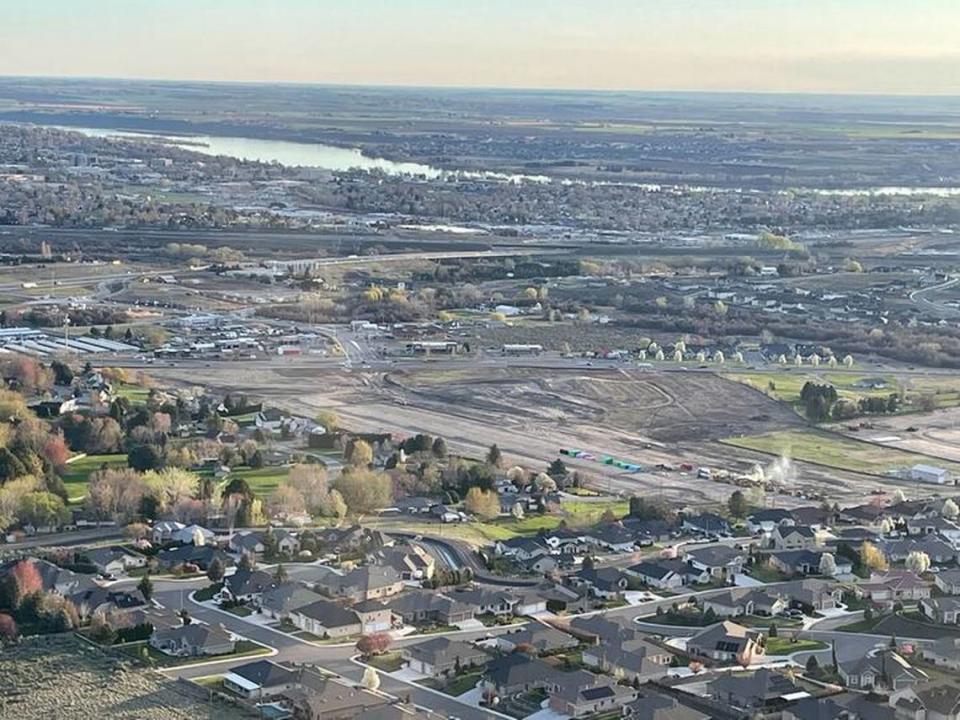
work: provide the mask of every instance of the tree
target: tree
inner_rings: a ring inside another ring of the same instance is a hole
[[[388,633],[380,632],[361,636],[356,643],[357,650],[365,657],[382,654],[388,650],[392,641]]]
[[[139,512],[142,500],[147,490],[147,486],[143,476],[131,469],[102,469],[91,474],[84,503],[88,511],[97,519],[113,519],[119,522],[125,522],[133,518]]]
[[[875,545],[869,542],[864,542],[861,547],[860,552],[860,559],[862,566],[871,571],[883,572],[887,570],[889,566],[886,558],[882,551]]]
[[[441,459],[446,458],[448,453],[447,442],[441,437],[437,437],[434,441],[432,445],[431,451],[434,456]]]
[[[70,518],[70,513],[65,506],[63,499],[59,496],[49,492],[40,491],[27,494],[22,498],[19,516],[22,523],[32,525],[37,528],[53,527],[57,528],[67,523]]]
[[[486,456],[486,462],[490,467],[499,468],[503,465],[503,457],[498,445],[494,443],[490,447]]]
[[[557,491],[557,482],[549,475],[545,473],[539,473],[534,479],[533,483],[534,489],[537,493],[545,494]]]
[[[923,551],[915,550],[910,552],[906,558],[905,563],[905,568],[918,574],[922,574],[928,571],[931,565],[931,561],[929,555]]]
[[[327,517],[334,517],[341,521],[347,515],[348,509],[346,502],[340,492],[333,488],[328,494],[324,502],[321,507],[321,514]]]
[[[820,668],[819,663],[815,655],[810,655],[805,664],[805,672],[815,678],[820,674]]]
[[[327,500],[329,489],[328,475],[325,467],[318,464],[297,464],[292,467],[286,480],[281,483],[281,488],[290,488],[296,491],[301,497],[307,511],[314,515],[322,512],[323,505]]]
[[[282,563],[278,563],[275,569],[274,578],[275,582],[279,585],[285,583],[289,578],[288,574]]]
[[[36,563],[31,560],[19,560],[7,574],[0,586],[0,606],[18,610],[29,596],[41,593],[43,589],[43,581]]]
[[[208,566],[207,572],[207,576],[211,583],[217,584],[223,581],[225,573],[225,567],[223,562],[220,557],[215,557]]]
[[[392,502],[392,483],[389,476],[363,468],[352,468],[344,471],[335,483],[335,488],[342,497],[350,513],[357,515],[365,514],[389,506]]]
[[[941,515],[948,519],[955,520],[960,514],[960,509],[955,501],[948,499],[944,501],[941,510]]]
[[[327,433],[334,433],[340,426],[340,419],[334,411],[330,410],[325,410],[318,413],[315,419],[318,424],[323,427]]]
[[[241,571],[252,571],[254,568],[254,563],[252,558],[249,553],[245,552],[241,554],[237,563],[237,569]]]
[[[15,642],[19,635],[18,627],[14,619],[11,615],[4,613],[0,613],[0,644],[7,644]]]
[[[768,638],[774,638],[778,637],[778,628],[776,623],[771,623],[768,630]]]
[[[480,517],[485,520],[489,520],[497,517],[500,512],[500,504],[499,497],[495,491],[483,491],[478,487],[472,487],[468,491],[464,501],[465,506],[468,511]]]
[[[164,458],[160,448],[152,444],[140,444],[133,447],[128,454],[127,460],[129,467],[140,471],[155,470],[162,467]]]
[[[364,671],[361,681],[363,687],[370,691],[375,691],[379,689],[380,685],[380,677],[374,668],[367,666]]]
[[[145,600],[149,603],[152,597],[154,588],[151,580],[149,574],[145,574],[141,579],[137,586],[137,588],[143,596]]]
[[[745,518],[748,511],[748,505],[747,500],[743,492],[738,489],[733,492],[728,499],[728,509],[731,516],[740,519]]]
[[[564,463],[560,458],[557,458],[549,464],[547,471],[547,474],[557,482],[559,483],[567,477],[568,471]]]
[[[345,450],[345,458],[351,466],[361,468],[371,465],[373,461],[373,450],[370,444],[361,439],[353,439],[348,444]]]
[[[832,553],[822,553],[818,569],[819,574],[832,577],[836,574],[837,568],[835,558]]]

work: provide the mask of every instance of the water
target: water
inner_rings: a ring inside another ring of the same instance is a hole
[[[401,162],[367,156],[358,148],[343,148],[317,143],[203,135],[179,136],[96,128],[50,125],[46,127],[81,133],[90,137],[136,139],[164,144],[212,156],[228,156],[237,159],[279,164],[292,167],[312,167],[337,172],[353,170],[380,171],[390,175],[420,176],[430,179],[455,178],[496,180],[516,183],[525,182],[543,183],[558,182],[565,185],[616,186],[634,187],[649,192],[678,189],[690,192],[751,192],[741,188],[683,186],[607,181],[555,180],[543,175],[513,174],[485,171],[446,170],[415,162]],[[852,196],[883,196],[888,195],[960,197],[960,187],[885,186],[849,189],[797,188],[778,192],[805,192],[823,195]]]
[[[381,158],[369,157],[356,148],[342,148],[323,144],[249,138],[201,135],[180,136],[130,132],[117,130],[66,126],[50,126],[61,130],[77,132],[90,137],[135,139],[156,142],[212,156],[228,156],[236,159],[269,163],[276,163],[293,167],[313,167],[342,172],[351,170],[379,171],[396,175],[414,175],[436,178],[443,176],[444,171],[424,164],[409,162],[397,162]]]

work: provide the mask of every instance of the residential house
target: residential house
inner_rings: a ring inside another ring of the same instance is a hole
[[[519,599],[510,592],[505,590],[493,589],[476,585],[459,588],[448,592],[447,596],[460,603],[473,607],[475,615],[492,615],[497,616],[512,615]]]
[[[181,530],[186,526],[182,523],[174,521],[160,521],[154,525],[151,532],[151,536],[153,543],[157,545],[172,542],[174,534]]]
[[[194,566],[201,570],[207,570],[214,559],[219,559],[226,568],[234,564],[233,558],[223,551],[211,545],[198,546],[186,545],[163,550],[158,553],[157,558],[159,565],[167,570],[188,565]]]
[[[506,652],[511,652],[517,647],[524,646],[532,648],[540,655],[547,655],[562,651],[574,649],[579,645],[579,641],[571,635],[549,626],[536,623],[532,623],[519,631],[497,636],[498,646]]]
[[[667,563],[654,561],[644,561],[628,567],[624,570],[626,574],[637,578],[644,584],[650,587],[665,590],[675,590],[681,588],[684,584],[684,576]]]
[[[308,605],[300,607],[290,612],[289,619],[296,627],[319,637],[330,638],[341,638],[362,634],[362,623],[355,612],[329,600],[318,600]]]
[[[911,536],[924,535],[936,535],[942,538],[954,546],[960,544],[960,525],[953,521],[938,515],[931,517],[921,516],[908,519],[906,523],[907,534]]]
[[[810,578],[790,582],[790,583],[778,586],[778,593],[789,599],[791,605],[799,608],[810,614],[836,608],[842,601],[843,589],[840,585],[824,580]]]
[[[770,546],[776,550],[788,550],[813,549],[819,545],[817,534],[809,527],[797,525],[780,525],[775,528],[770,535]]]
[[[931,597],[931,586],[914,572],[903,570],[892,570],[881,574],[872,574],[869,580],[859,583],[855,589],[860,596],[868,598],[877,603],[913,602],[926,599]]]
[[[547,611],[547,599],[539,588],[529,588],[519,587],[514,590],[511,593],[516,602],[513,608],[514,615],[521,617],[531,617]]]
[[[431,720],[431,714],[408,705],[393,704],[384,695],[357,688],[333,678],[328,678],[313,671],[301,670],[298,674],[296,685],[293,689],[284,692],[280,698],[279,709],[276,705],[271,709],[283,712],[288,708],[292,713],[292,720]],[[271,717],[287,717],[291,716],[271,713]]]
[[[231,551],[239,555],[246,554],[254,558],[259,558],[264,553],[265,549],[262,533],[258,531],[242,531],[233,534],[230,538],[228,546]]]
[[[960,684],[950,681],[941,680],[936,682],[921,683],[891,695],[889,702],[894,708],[898,718],[909,718],[913,720],[960,720]]]
[[[443,637],[439,637],[404,647],[401,652],[410,669],[418,673],[432,677],[445,677],[460,671],[460,669],[483,665],[489,660],[489,656],[482,650],[469,643]]]
[[[391,629],[393,622],[393,614],[390,608],[381,602],[373,600],[366,600],[351,606],[351,610],[355,612],[361,623],[361,633],[368,634],[387,631]]]
[[[373,557],[376,564],[388,566],[394,569],[403,581],[419,581],[432,579],[436,569],[436,562],[432,555],[419,545],[412,543],[383,548]]]
[[[216,543],[216,535],[208,529],[198,525],[195,524],[183,527],[173,532],[171,536],[171,541],[183,544],[206,545]]]
[[[221,602],[237,602],[244,603],[261,601],[263,593],[275,588],[277,584],[274,576],[261,570],[242,570],[238,570],[232,575],[226,577],[217,598]]]
[[[741,573],[746,559],[743,552],[724,545],[716,545],[691,549],[684,553],[684,559],[696,569],[705,570],[714,580],[732,581],[734,576]]]
[[[948,570],[942,570],[934,576],[934,585],[942,592],[949,595],[960,595],[960,569],[950,569]]]
[[[764,638],[761,632],[744,627],[730,621],[724,621],[703,630],[692,637],[687,642],[688,653],[721,662],[740,662],[746,664],[757,658],[762,657],[765,651]]]
[[[346,599],[353,602],[361,602],[366,600],[383,599],[398,594],[404,589],[404,585],[398,572],[393,568],[388,566],[366,565],[354,569],[341,576],[334,575],[329,578],[327,584],[322,590],[327,592],[334,597]]]
[[[73,603],[82,619],[92,618],[98,612],[118,610],[127,611],[147,606],[147,601],[139,590],[133,589],[127,591],[92,585],[79,590],[69,595],[69,600]]]
[[[797,691],[796,685],[786,676],[766,668],[762,668],[753,672],[745,673],[724,673],[708,683],[708,692],[713,699],[722,704],[750,712],[760,710],[781,698]]]
[[[145,556],[117,548],[96,548],[85,551],[84,555],[97,569],[102,574],[115,576],[124,574],[130,569],[146,567],[147,561]]]
[[[627,705],[637,699],[638,691],[631,687],[618,684],[608,677],[583,671],[565,674],[574,677],[564,677],[562,683],[551,689],[549,700],[550,708],[561,715],[573,718],[609,715],[621,711]]]
[[[179,657],[193,657],[222,655],[234,652],[236,641],[222,628],[210,625],[205,625],[194,622],[189,624],[177,627],[161,628],[155,629],[148,641],[150,646],[166,654]]]
[[[521,561],[529,561],[549,554],[554,550],[547,545],[545,540],[540,538],[515,537],[505,540],[498,540],[494,546],[494,551],[498,556],[512,558]]]
[[[935,622],[943,624],[956,624],[960,623],[960,597],[948,596],[950,597],[932,597],[921,599],[919,603],[920,611],[928,618]]]
[[[36,558],[25,558],[11,560],[0,564],[0,584],[4,581],[17,565],[22,563],[32,566],[40,577],[44,591],[53,593],[66,597],[92,586],[93,582],[90,576],[81,575],[62,568],[48,561]]]
[[[280,695],[294,687],[297,682],[297,672],[268,660],[260,660],[232,668],[224,675],[223,684],[225,689],[245,699],[253,701],[265,701]]]
[[[678,699],[667,694],[656,692],[648,685],[642,687],[638,692],[638,698],[626,707],[626,716],[631,720],[709,720],[710,716],[680,703]]]
[[[261,594],[260,607],[265,616],[278,620],[284,620],[289,618],[290,612],[319,600],[323,599],[321,595],[296,582],[286,582],[264,590]]]
[[[621,553],[635,552],[638,546],[638,539],[635,533],[620,523],[603,523],[583,533],[585,541],[607,551]]]
[[[494,659],[488,664],[481,677],[482,685],[485,691],[503,697],[550,687],[556,685],[559,671],[539,659],[530,657],[523,653],[512,653]]]
[[[730,526],[727,520],[720,516],[712,513],[704,513],[699,515],[685,516],[682,519],[681,528],[686,531],[707,536],[711,535],[724,536],[728,536],[732,535]]]
[[[434,625],[451,626],[473,619],[476,613],[476,608],[465,602],[461,602],[441,593],[423,590],[424,591],[410,591],[389,599],[388,608],[407,625]]]
[[[882,650],[838,664],[838,675],[844,685],[851,688],[863,690],[884,688],[894,693],[929,679],[926,673],[910,665],[908,661],[898,653],[891,650]]]
[[[790,525],[796,524],[789,510],[778,508],[771,508],[758,511],[747,517],[746,524],[749,531],[754,535],[772,533],[774,529],[783,524]]]
[[[926,645],[923,650],[923,658],[927,661],[954,671],[960,671],[960,638],[953,636],[946,636],[935,640],[932,645]]]
[[[949,543],[937,535],[921,535],[916,537],[892,540],[885,540],[881,543],[880,547],[890,562],[903,562],[913,552],[924,552],[933,563],[952,563],[958,558],[958,551]]]
[[[770,566],[788,576],[819,575],[824,552],[805,549],[803,550],[796,550],[776,551],[769,554],[767,560]],[[834,562],[836,569],[835,575],[844,575],[852,573],[853,569],[852,564],[842,556],[834,554]]]
[[[725,618],[756,614],[768,616],[776,615],[788,607],[788,601],[781,597],[760,589],[739,588],[703,598],[701,604],[703,611],[712,610],[718,617]]]
[[[287,530],[283,529],[274,529],[272,531],[278,552],[291,557],[299,552],[301,545],[299,537]]]
[[[628,587],[628,578],[618,567],[586,568],[581,570],[569,579],[572,584],[587,587],[595,597],[606,599],[616,599],[621,597]]]

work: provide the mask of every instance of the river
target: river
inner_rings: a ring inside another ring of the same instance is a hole
[[[317,143],[223,136],[197,135],[168,135],[97,128],[49,125],[47,127],[102,138],[118,137],[161,143],[212,156],[228,156],[237,159],[280,164],[292,167],[313,167],[338,172],[353,170],[379,171],[392,175],[422,176],[431,179],[452,177],[522,182],[548,183],[555,181],[544,175],[511,174],[486,171],[450,171],[419,163],[393,161],[383,158],[368,157],[358,148],[344,148]],[[779,192],[806,192],[824,195],[851,196],[873,196],[892,195],[954,197],[960,196],[960,187],[885,186],[847,189],[805,188],[784,189]],[[654,192],[677,187],[658,184],[564,179],[556,181],[565,184],[626,186]],[[683,190],[693,192],[750,192],[739,188],[680,186]]]

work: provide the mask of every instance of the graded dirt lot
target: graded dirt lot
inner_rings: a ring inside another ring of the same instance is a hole
[[[176,682],[165,679],[151,671],[133,667],[128,663],[116,660],[72,636],[51,636],[28,641],[0,653],[0,720],[26,720],[33,718],[84,720],[116,719],[121,720],[224,720],[251,717],[238,708],[211,704],[181,692]]]
[[[843,427],[837,428],[851,437],[882,446],[930,456],[924,462],[936,464],[935,459],[960,463],[960,408],[955,407],[924,414],[913,414],[873,419],[871,429],[854,433]]]

